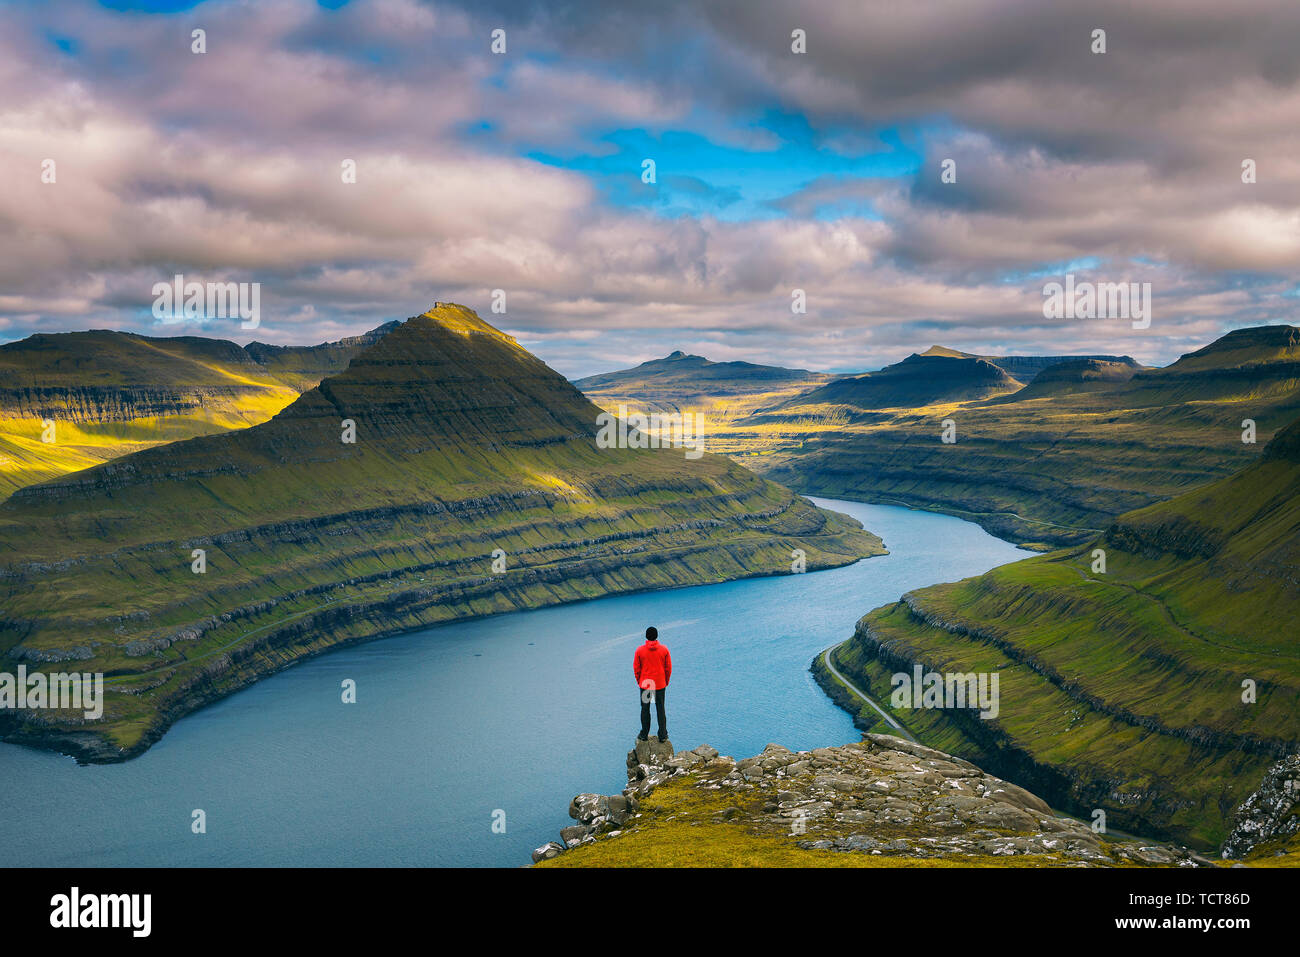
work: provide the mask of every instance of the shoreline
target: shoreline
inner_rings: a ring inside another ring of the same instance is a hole
[[[71,757],[80,766],[121,764],[143,755],[179,721],[297,664],[362,644],[476,620],[597,601],[608,598],[703,587],[762,578],[783,577],[794,572],[757,572],[711,581],[627,588],[592,597],[559,598],[530,606],[500,611],[459,615],[437,622],[390,628],[342,639],[317,649],[304,649],[302,653],[273,667],[255,669],[217,692],[182,698],[171,708],[158,710],[158,718],[144,733],[138,743],[128,748],[115,747],[104,735],[80,729],[44,731],[0,712],[0,742]],[[335,604],[341,599],[333,599],[307,611],[258,627],[226,646],[227,650],[236,646],[248,635],[269,629],[273,639],[277,629],[296,624],[300,626],[315,611]],[[863,526],[861,531],[879,542],[880,551],[837,564],[809,567],[807,573],[834,570],[890,554],[879,537]],[[833,509],[817,506],[821,510],[857,521]]]

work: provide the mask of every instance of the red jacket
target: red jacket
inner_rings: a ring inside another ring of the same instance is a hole
[[[634,672],[638,686],[643,689],[647,687],[647,682],[653,682],[653,689],[658,690],[667,688],[672,668],[671,657],[668,649],[656,640],[649,640],[637,649],[634,658]]]

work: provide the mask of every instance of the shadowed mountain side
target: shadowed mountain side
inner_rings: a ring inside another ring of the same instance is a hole
[[[1036,374],[1030,384],[1020,391],[993,401],[1011,402],[1040,397],[1062,395],[1080,392],[1107,391],[1116,383],[1128,382],[1142,368],[1132,363],[1082,358],[1063,361],[1046,367]]]
[[[20,492],[0,507],[0,657],[10,663],[107,673],[108,693],[102,722],[54,711],[5,715],[7,739],[68,750],[90,761],[118,760],[139,754],[183,714],[306,656],[350,642],[445,621],[641,589],[697,584],[791,571],[793,550],[803,549],[809,569],[841,565],[883,551],[879,540],[847,517],[825,511],[717,455],[688,460],[682,449],[601,449],[593,439],[599,410],[559,375],[465,307],[444,304],[399,326],[271,420],[255,427],[154,448]],[[204,570],[195,573],[195,550],[203,550]]]
[[[838,668],[885,704],[890,700],[892,672],[909,671],[918,662],[935,671],[1000,673],[1000,712],[989,721],[959,710],[893,710],[894,715],[928,744],[957,753],[1036,790],[1057,806],[1086,816],[1101,807],[1113,826],[1210,847],[1222,841],[1232,825],[1233,809],[1257,788],[1270,764],[1295,750],[1300,737],[1300,648],[1291,625],[1300,613],[1300,427],[1299,420],[1277,435],[1256,463],[1218,482],[1116,519],[1101,537],[1086,545],[1003,566],[976,578],[920,589],[861,618],[854,637],[834,658]]]

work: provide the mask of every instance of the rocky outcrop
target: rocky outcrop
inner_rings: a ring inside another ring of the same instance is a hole
[[[706,745],[674,754],[669,743],[639,742],[627,758],[629,784],[621,796],[577,795],[568,810],[579,825],[561,830],[562,842],[549,842],[532,853],[534,862],[550,859],[570,849],[635,831],[647,796],[669,780],[685,776],[699,795],[700,817],[675,807],[675,815],[688,824],[703,820],[741,824],[750,832],[779,840],[797,836],[799,849],[932,859],[1038,856],[1046,863],[1080,866],[1146,865],[1151,866],[1213,866],[1213,862],[1183,847],[1139,841],[1116,841],[1095,833],[1086,823],[1056,814],[1041,798],[970,763],[931,748],[888,735],[866,734],[860,743],[796,752],[771,743],[758,755],[737,761]],[[712,810],[716,793],[735,795],[722,810]]]
[[[1223,858],[1241,858],[1251,854],[1271,849],[1278,854],[1286,853],[1284,848],[1300,834],[1300,752],[1284,758],[1270,767],[1261,784],[1238,808],[1235,815],[1233,829],[1223,846]]]
[[[717,758],[719,752],[705,745],[677,756],[670,740],[660,741],[656,738],[644,740],[638,738],[627,756],[628,787],[619,795],[605,795],[586,793],[576,795],[570,803],[568,815],[578,823],[560,830],[561,841],[544,844],[531,853],[534,863],[554,857],[568,849],[594,842],[599,834],[617,836],[636,811],[639,797],[647,794],[668,778],[702,761]]]

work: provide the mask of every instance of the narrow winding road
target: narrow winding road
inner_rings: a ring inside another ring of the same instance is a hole
[[[898,731],[900,735],[915,743],[920,743],[916,738],[885,711],[870,697],[864,693],[845,677],[834,665],[831,659],[831,653],[842,644],[833,646],[823,653],[823,659],[829,672],[835,677],[846,687],[874,709],[886,722],[890,727]]]

